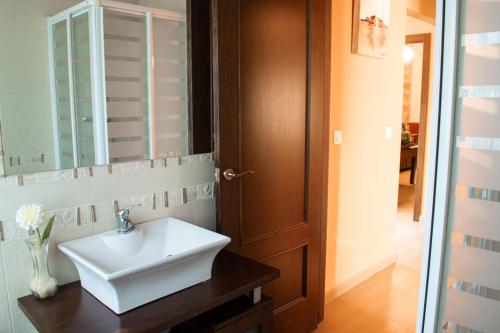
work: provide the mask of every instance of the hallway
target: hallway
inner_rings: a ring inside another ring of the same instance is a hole
[[[325,307],[325,319],[319,326],[315,333],[350,332],[372,332],[395,333],[414,332],[415,328],[418,300],[419,272],[401,263],[397,262],[341,296]]]
[[[418,302],[418,296],[424,224],[412,222],[413,196],[413,187],[409,185],[409,171],[400,174],[400,183],[398,213],[398,221],[395,234],[396,252],[397,261],[393,264],[347,292],[339,297],[333,302],[325,306],[325,319],[319,326],[315,333],[350,332],[367,332],[394,333],[415,332]]]

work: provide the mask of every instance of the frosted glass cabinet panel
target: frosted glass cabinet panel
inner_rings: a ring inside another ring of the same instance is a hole
[[[104,10],[104,43],[106,94],[107,122],[109,162],[121,162],[146,159],[150,158],[148,82],[147,33],[146,16],[125,14],[109,10]]]
[[[53,92],[55,95],[55,109],[56,129],[55,144],[58,149],[56,150],[57,158],[59,161],[59,167],[64,168],[73,168],[75,164],[74,155],[73,137],[74,133],[72,113],[70,85],[68,54],[68,37],[67,20],[56,23],[52,26],[53,34],[53,54],[55,91]]]
[[[439,328],[444,332],[499,332],[500,328],[500,150],[500,21],[498,17],[500,10],[500,1],[458,0],[460,8],[459,35],[457,42],[457,53],[454,117],[454,145],[452,159],[447,228],[447,235],[440,300],[439,319]]]
[[[187,74],[187,57],[186,26],[184,22],[153,18],[154,60],[155,104],[155,143],[157,155],[162,157],[184,155],[188,153],[188,107]]]
[[[55,121],[55,131],[54,144],[57,149],[56,168],[69,168],[96,165],[95,153],[92,86],[91,73],[89,12],[84,12],[77,15],[70,15],[52,25],[53,78],[53,117]]]
[[[71,19],[72,25],[72,41],[73,47],[72,51],[73,63],[74,89],[75,103],[76,138],[78,153],[78,166],[90,166],[95,165],[94,133],[92,95],[91,69],[89,35],[89,14],[86,12]]]

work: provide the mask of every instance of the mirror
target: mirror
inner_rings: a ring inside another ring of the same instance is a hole
[[[132,161],[209,152],[212,145],[205,145],[205,151],[193,149],[193,141],[211,141],[210,126],[210,105],[203,105],[195,114],[203,114],[204,124],[193,117],[191,87],[191,74],[192,48],[187,37],[189,29],[186,0],[131,0],[121,1],[99,0],[90,1],[66,0],[50,0],[28,1],[5,0],[0,15],[1,56],[0,101],[1,142],[3,146],[4,175],[10,175]],[[193,122],[204,136],[194,139]]]
[[[421,106],[422,85],[423,75],[424,51],[424,42],[418,43],[407,43],[404,48],[404,89],[403,112],[403,123],[406,124],[414,123],[418,124],[420,122]],[[414,142],[417,143],[418,139]]]

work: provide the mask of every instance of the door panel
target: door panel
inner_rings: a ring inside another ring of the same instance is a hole
[[[319,285],[321,215],[322,207],[324,87],[325,65],[325,0],[214,0],[212,6],[214,99],[216,163],[221,172],[232,167],[237,172],[251,170],[255,173],[228,181],[221,177],[218,189],[218,205],[219,231],[232,237],[230,250],[281,269],[281,277],[262,290],[274,298],[275,332],[310,332],[317,326],[320,305],[318,295],[324,291]]]
[[[307,0],[247,0],[240,3],[240,136],[242,153],[240,157],[242,170],[254,170],[255,175],[241,179],[242,211],[242,234],[244,241],[263,236],[306,221],[305,212],[306,123],[307,45]],[[287,196],[284,189],[293,194]]]
[[[280,278],[263,287],[263,292],[268,295],[273,295],[274,308],[278,309],[303,299],[307,295],[305,294],[306,288],[305,282],[308,280],[305,275],[307,262],[307,248],[304,246],[280,254],[267,259],[262,260],[262,262],[268,265],[280,269]]]

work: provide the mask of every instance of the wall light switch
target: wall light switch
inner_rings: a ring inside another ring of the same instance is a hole
[[[334,144],[337,145],[341,144],[342,142],[342,134],[343,134],[341,130],[337,130],[335,131],[334,132]]]
[[[391,139],[393,135],[393,132],[392,127],[389,126],[385,128],[385,135],[386,139]]]

